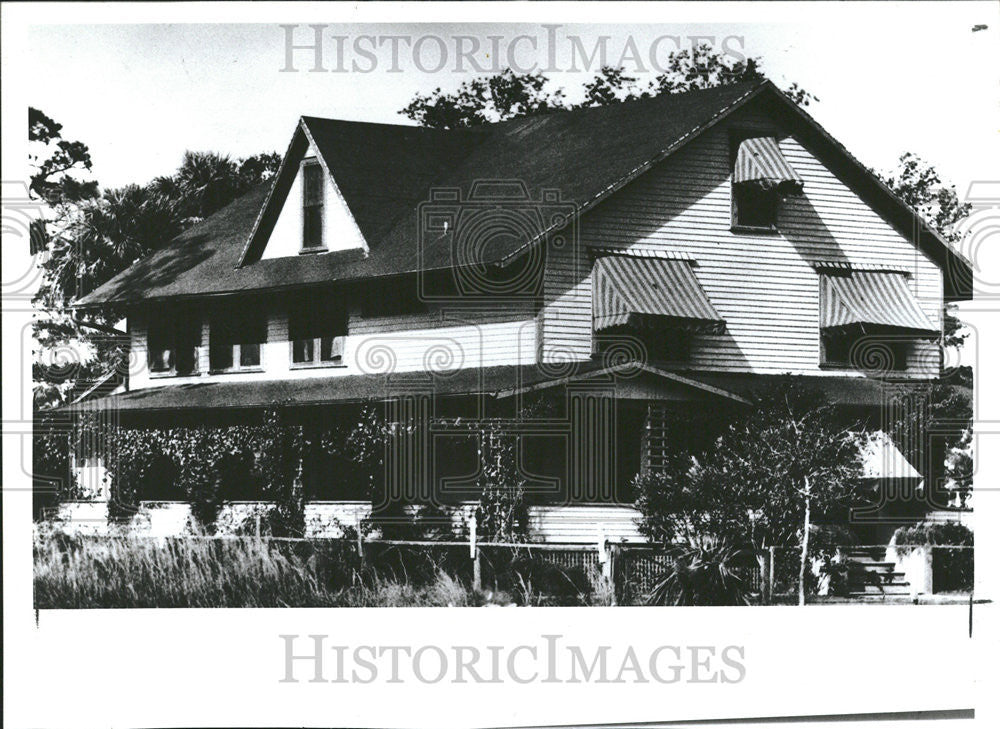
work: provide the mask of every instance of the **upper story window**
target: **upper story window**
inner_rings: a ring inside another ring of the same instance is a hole
[[[735,228],[777,230],[778,195],[776,189],[766,190],[750,185],[734,185],[733,194],[733,213],[732,224]]]
[[[303,196],[302,202],[303,208],[303,229],[302,252],[313,252],[325,250],[323,225],[324,213],[324,170],[317,160],[308,160],[302,164]]]
[[[725,322],[718,313],[695,276],[693,260],[634,255],[606,255],[596,259],[593,270],[592,305],[594,340],[598,350],[610,356],[615,347],[635,358],[645,355],[649,360],[678,361],[688,358],[691,334],[722,334],[725,330]],[[643,351],[633,351],[639,342]]]
[[[190,312],[173,312],[159,312],[150,319],[147,332],[147,344],[148,366],[151,373],[159,375],[190,375],[198,372],[198,352],[202,337],[200,317]]]
[[[343,364],[345,341],[348,329],[348,319],[346,309],[338,303],[316,299],[306,299],[293,304],[289,313],[289,338],[291,342],[291,362],[293,367],[326,366],[337,366]]]
[[[732,226],[734,230],[773,231],[777,229],[779,204],[782,196],[802,194],[802,179],[782,154],[774,136],[756,136],[747,132],[736,132],[731,136],[732,186]]]
[[[907,369],[909,353],[918,339],[937,340],[941,331],[933,326],[909,290],[904,273],[884,271],[820,269],[820,346],[821,365],[877,371],[898,371]]]
[[[258,369],[262,366],[261,345],[267,341],[267,322],[263,311],[255,305],[231,306],[219,311],[212,317],[210,332],[210,370],[219,372]]]

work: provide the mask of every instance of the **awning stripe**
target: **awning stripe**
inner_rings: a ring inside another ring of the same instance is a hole
[[[618,256],[606,256],[595,260],[593,282],[593,317],[595,330],[636,323],[647,317],[672,325],[710,333],[722,333],[726,323],[717,313],[695,277],[690,261]]]
[[[933,326],[907,287],[905,278],[902,274],[868,271],[855,271],[847,275],[834,275],[820,274],[820,328],[842,327],[855,325],[894,328],[935,337],[939,335],[939,329]]]
[[[803,180],[781,153],[774,137],[755,137],[744,140],[740,145],[734,167],[733,183],[738,184],[756,184],[768,189],[775,187],[791,193],[802,193]]]

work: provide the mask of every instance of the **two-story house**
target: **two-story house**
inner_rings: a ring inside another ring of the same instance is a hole
[[[277,407],[308,423],[362,403],[430,401],[430,412],[471,418],[490,411],[516,416],[524,397],[548,389],[566,399],[565,410],[523,431],[535,441],[520,465],[541,494],[531,505],[531,525],[538,540],[593,541],[598,529],[611,538],[638,539],[627,486],[636,471],[657,466],[674,413],[741,407],[755,388],[789,372],[875,424],[898,383],[923,383],[939,376],[943,304],[963,297],[969,265],[827,132],[769,82],[741,84],[605,107],[553,113],[468,129],[442,130],[302,117],[275,180],[226,207],[77,302],[79,310],[111,305],[124,309],[135,362],[126,390],[75,406],[80,410],[104,410],[131,427],[238,421]],[[363,517],[371,506],[355,494],[324,487],[327,474],[311,473],[313,511],[335,515],[340,524]],[[434,489],[475,481],[475,465],[432,457],[428,479]],[[427,455],[450,435],[442,430],[418,446]]]

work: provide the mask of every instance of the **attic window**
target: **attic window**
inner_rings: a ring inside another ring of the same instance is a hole
[[[779,201],[783,195],[800,195],[802,191],[802,179],[783,156],[774,136],[752,136],[746,133],[734,133],[731,139],[731,147],[733,172],[732,181],[732,225],[734,229],[767,230],[776,230]]]
[[[302,167],[303,191],[303,231],[302,252],[313,252],[325,250],[323,234],[324,182],[322,166],[315,160],[305,161]]]

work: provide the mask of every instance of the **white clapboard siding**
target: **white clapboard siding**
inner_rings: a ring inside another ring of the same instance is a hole
[[[532,540],[550,543],[585,543],[596,544],[601,534],[610,541],[635,543],[647,541],[638,531],[637,522],[640,513],[632,507],[615,505],[585,505],[535,506],[529,508],[529,528]]]
[[[723,124],[697,139],[584,216],[579,227],[582,246],[631,247],[689,254],[697,260],[696,276],[729,328],[725,334],[696,336],[688,368],[721,371],[844,375],[844,371],[819,368],[819,277],[810,262],[836,259],[852,263],[882,265],[910,273],[908,284],[932,323],[940,324],[943,289],[939,268],[868,206],[793,137],[780,139],[781,150],[805,181],[805,196],[783,200],[779,213],[779,235],[732,234],[729,125]],[[549,253],[545,303],[539,318],[544,361],[591,357],[591,282],[585,256],[569,248]],[[919,343],[911,359],[913,374],[934,374],[939,355],[933,343]],[[739,127],[768,125],[767,120],[746,112],[731,121]]]
[[[349,334],[345,340],[344,367],[292,368],[287,313],[278,307],[268,313],[268,340],[261,348],[260,370],[209,374],[209,327],[206,314],[199,354],[200,375],[181,377],[149,373],[147,362],[147,323],[144,314],[135,314],[128,320],[132,347],[129,387],[133,390],[159,386],[211,381],[253,381],[412,371],[453,369],[502,365],[531,364],[537,360],[537,337],[534,311],[529,304],[489,312],[452,310],[436,308],[429,312],[383,317],[367,317],[354,310],[349,318]]]

